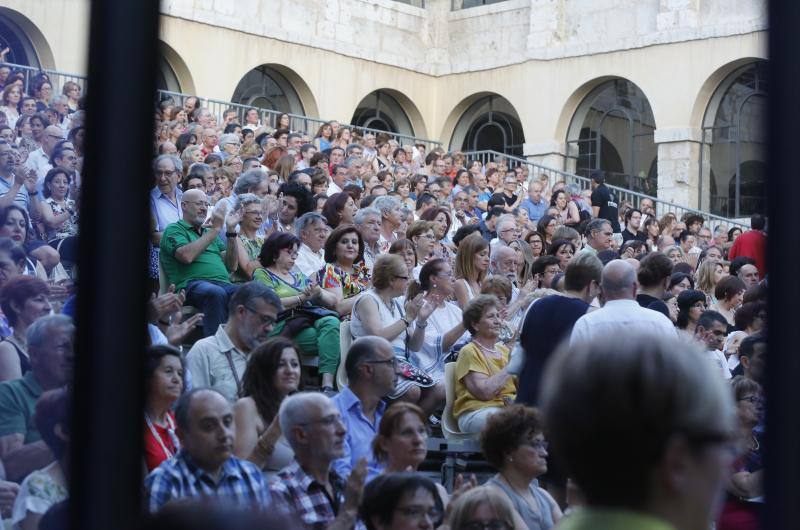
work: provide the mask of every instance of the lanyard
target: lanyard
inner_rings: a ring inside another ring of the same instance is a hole
[[[156,430],[147,413],[145,413],[145,420],[150,431],[161,447],[167,459],[172,458],[173,453],[167,448],[157,430]],[[167,424],[167,432],[176,450],[180,447],[179,441],[174,434],[174,425],[168,413],[166,416]]]

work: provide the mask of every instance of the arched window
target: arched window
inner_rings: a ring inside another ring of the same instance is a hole
[[[156,86],[158,90],[162,90],[174,92],[182,92],[181,85],[175,72],[165,57],[161,53],[158,56],[158,67],[156,81]]]
[[[396,98],[384,90],[377,90],[367,95],[358,105],[351,120],[352,125],[389,132],[414,136],[414,131],[410,119]]]
[[[765,195],[766,175],[766,126],[768,85],[766,75],[766,62],[760,61],[743,66],[732,73],[720,84],[711,100],[704,119],[701,165],[701,176],[708,179],[709,206],[712,213],[729,217],[745,217],[766,211]],[[701,185],[701,193],[705,186]]]
[[[274,68],[263,65],[248,72],[237,85],[232,98],[232,102],[277,111],[300,115],[305,114],[301,100],[297,92],[288,79]]]
[[[30,37],[26,33],[15,21],[0,10],[0,49],[10,48],[5,57],[5,62],[29,66],[36,68],[41,68],[40,61]]]
[[[605,170],[608,183],[651,195],[657,195],[657,148],[654,142],[655,121],[648,99],[636,85],[625,79],[614,79],[599,85],[582,101],[572,120],[567,137],[568,155],[573,161],[576,174],[587,176],[595,169]]]
[[[464,112],[456,125],[451,143],[451,149],[459,149],[466,151],[492,150],[515,156],[522,156],[524,137],[521,123],[516,111],[505,98],[495,95],[488,95],[477,100]]]

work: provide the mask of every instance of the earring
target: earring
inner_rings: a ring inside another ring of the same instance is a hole
[[[436,284],[432,284],[431,288],[432,287],[434,289],[438,288],[437,287],[437,286]]]

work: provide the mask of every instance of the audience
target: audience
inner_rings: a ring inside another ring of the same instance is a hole
[[[148,473],[156,468],[164,461],[173,457],[181,447],[177,437],[173,406],[183,393],[184,387],[184,364],[180,352],[170,345],[151,346],[147,351],[145,363],[145,392],[146,398],[144,416],[144,462]]]

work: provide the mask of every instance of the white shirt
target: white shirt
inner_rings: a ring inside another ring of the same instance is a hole
[[[669,318],[654,310],[643,308],[634,300],[628,299],[610,300],[601,308],[580,317],[574,325],[570,341],[572,345],[578,342],[590,342],[595,340],[634,334],[640,334],[650,336],[659,336],[672,339],[678,338],[676,330]]]
[[[728,366],[728,361],[722,351],[718,350],[706,350],[705,353],[706,354],[716,370],[722,375],[725,380],[732,378],[731,371]]]
[[[331,178],[330,183],[327,192],[327,196],[330,197],[334,194],[336,193],[340,193],[343,191]]]
[[[324,253],[323,249],[315,253],[313,250],[304,243],[301,243],[295,263],[294,267],[297,271],[301,272],[308,278],[316,281],[315,279],[319,270],[325,267]]]
[[[48,171],[53,168],[48,156],[44,152],[41,147],[31,153],[30,153],[26,162],[25,166],[36,171],[38,182],[39,184],[43,183],[45,177]]]

